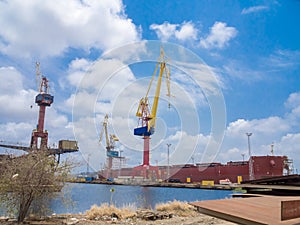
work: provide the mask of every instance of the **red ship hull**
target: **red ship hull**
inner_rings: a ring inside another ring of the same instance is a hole
[[[185,183],[192,182],[192,183],[206,181],[213,181],[216,185],[222,180],[228,180],[232,183],[249,180],[249,161],[237,161],[235,162],[228,162],[227,164],[215,163],[204,163],[193,165],[194,164],[177,165],[173,165],[168,168],[168,166],[159,166],[154,169],[152,165],[148,171],[147,168],[139,169],[141,166],[133,168],[124,168],[111,171],[112,178],[125,177],[146,177],[153,180],[162,180]],[[251,157],[253,164],[253,178],[258,179],[275,176],[280,176],[284,175],[284,170],[288,168],[286,156],[253,156]],[[107,171],[102,171],[98,174],[100,178],[106,178]]]

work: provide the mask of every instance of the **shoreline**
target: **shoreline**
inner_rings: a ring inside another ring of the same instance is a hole
[[[199,183],[180,183],[160,182],[128,182],[120,183],[122,182],[104,181],[95,179],[95,180],[90,181],[76,180],[71,180],[67,182],[72,183],[93,184],[118,185],[132,186],[151,187],[159,187],[180,188],[184,188],[199,189],[220,190],[233,190],[240,187],[239,186],[239,185],[234,184],[228,185],[217,184],[213,185],[202,185]]]

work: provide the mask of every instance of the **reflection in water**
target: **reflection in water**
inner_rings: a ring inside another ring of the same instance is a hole
[[[54,212],[59,214],[62,213],[82,213],[91,208],[92,205],[100,205],[104,203],[110,204],[111,200],[113,204],[118,207],[133,206],[139,208],[155,208],[156,203],[162,203],[175,200],[190,202],[194,201],[214,199],[219,199],[230,198],[232,191],[214,190],[192,189],[151,187],[130,186],[120,185],[109,185],[87,184],[76,184],[70,183],[64,187],[63,191],[67,196],[65,197],[72,199],[73,205],[71,208],[70,204],[64,205],[61,194],[52,202],[51,207]],[[109,191],[113,188],[114,192]]]

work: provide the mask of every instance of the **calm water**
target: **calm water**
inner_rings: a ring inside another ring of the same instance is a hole
[[[68,199],[69,196],[73,202],[72,206],[69,204],[64,204],[60,195],[51,203],[51,207],[54,213],[60,214],[63,213],[82,213],[91,208],[93,204],[100,205],[103,203],[109,203],[111,202],[118,207],[121,207],[131,205],[138,207],[154,208],[157,203],[166,202],[176,200],[191,202],[192,201],[219,199],[230,198],[233,191],[195,189],[179,188],[144,187],[135,186],[113,185],[85,184],[69,183],[64,187],[63,191]],[[113,193],[110,191],[113,187],[114,191]]]

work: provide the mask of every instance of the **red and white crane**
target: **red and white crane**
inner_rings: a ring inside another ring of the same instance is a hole
[[[44,130],[44,124],[46,109],[46,107],[50,107],[53,102],[54,96],[50,95],[49,92],[49,87],[47,78],[43,76],[41,76],[40,69],[40,63],[36,63],[36,72],[37,80],[39,85],[38,89],[39,93],[36,97],[35,99],[35,103],[37,103],[39,107],[39,112],[37,128],[32,131],[32,135],[31,139],[30,148],[33,150],[46,150],[48,149],[47,145],[48,141],[48,134],[47,130]]]

